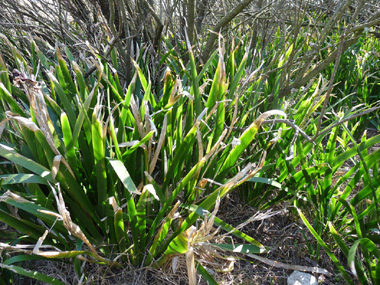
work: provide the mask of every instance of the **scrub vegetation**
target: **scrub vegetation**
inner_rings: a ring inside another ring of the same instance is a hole
[[[113,272],[145,268],[166,274],[182,270],[188,284],[229,282],[224,278],[240,260],[256,261],[290,270],[308,271],[328,277],[331,283],[380,284],[380,147],[380,40],[380,8],[377,1],[224,1],[192,0],[182,1],[82,0],[20,1],[2,0],[0,6],[3,12],[0,16],[0,284],[19,284],[28,279],[53,284],[77,283],[90,284],[89,265],[95,264]],[[249,217],[218,216],[232,196],[240,206],[253,209],[265,219],[286,209],[302,230],[305,243],[302,254],[314,262],[306,266],[291,264],[270,254],[273,249],[256,235],[248,234],[245,227],[258,219],[256,215]],[[73,269],[69,276],[52,276],[32,264],[49,260],[50,265],[64,262]],[[317,265],[323,256],[330,259],[332,266],[327,270]]]

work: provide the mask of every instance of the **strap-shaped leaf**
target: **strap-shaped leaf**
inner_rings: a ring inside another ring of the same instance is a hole
[[[120,160],[108,158],[108,160],[110,164],[116,173],[122,183],[127,190],[132,194],[141,194],[141,193],[136,187],[128,171],[125,166]]]
[[[0,263],[0,267],[16,273],[30,278],[50,284],[55,285],[65,285],[65,283],[55,278],[46,275],[36,271],[27,270],[21,267],[13,265],[5,265],[7,264]]]
[[[225,175],[235,164],[244,150],[248,147],[256,135],[261,124],[265,119],[271,116],[276,115],[286,116],[285,112],[278,110],[271,110],[273,111],[268,111],[260,115],[242,134],[239,139],[239,143],[234,147],[225,160],[225,161],[220,170],[220,173],[217,180],[220,180],[220,178],[225,176]]]
[[[329,256],[330,258],[337,267],[341,273],[343,277],[348,284],[353,284],[352,280],[344,268],[340,263],[336,257],[331,251],[324,241],[322,239],[310,224],[302,212],[298,207],[297,210],[302,220],[312,234],[320,245],[321,245]]]

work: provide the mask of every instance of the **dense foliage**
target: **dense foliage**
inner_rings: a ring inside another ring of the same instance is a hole
[[[79,280],[85,274],[83,261],[118,267],[128,264],[161,268],[183,255],[186,259],[189,283],[196,284],[196,271],[211,284],[217,283],[210,272],[223,270],[224,264],[210,266],[205,257],[222,257],[229,251],[245,254],[268,253],[266,246],[216,217],[220,201],[233,190],[238,192],[244,202],[262,210],[278,205],[290,205],[316,239],[307,241],[310,256],[317,261],[323,249],[335,264],[341,278],[352,284],[354,275],[364,284],[380,282],[379,244],[380,200],[379,150],[380,134],[367,137],[367,129],[379,129],[380,43],[368,26],[358,35],[354,28],[337,25],[334,30],[322,31],[326,46],[314,49],[320,39],[312,44],[311,25],[300,34],[301,25],[287,38],[284,29],[276,28],[269,40],[258,34],[252,50],[252,35],[243,35],[243,29],[235,29],[225,37],[219,34],[218,47],[202,63],[192,39],[181,40],[169,32],[162,40],[158,56],[145,44],[138,45],[131,61],[134,65],[130,81],[125,72],[119,50],[109,43],[102,54],[87,41],[88,50],[84,54],[62,44],[54,48],[45,40],[25,34],[22,38],[10,33],[0,35],[2,51],[0,57],[0,221],[15,230],[0,230],[1,284],[9,284],[18,278],[15,273],[53,284],[63,284],[58,279],[23,269],[23,261],[46,259],[71,259]],[[217,233],[216,227],[239,238],[243,244],[216,244],[211,242]],[[346,47],[344,32],[352,43]],[[297,13],[296,22],[304,19]],[[345,258],[335,256],[339,250]],[[82,29],[74,27],[79,35]],[[308,52],[314,56],[307,60]]]

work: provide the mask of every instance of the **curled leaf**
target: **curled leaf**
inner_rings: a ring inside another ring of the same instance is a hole
[[[265,112],[258,117],[254,122],[254,125],[258,128],[260,127],[263,121],[267,119],[267,118],[271,116],[278,115],[282,116],[286,118],[288,116],[283,111],[279,110],[271,110],[266,112]]]

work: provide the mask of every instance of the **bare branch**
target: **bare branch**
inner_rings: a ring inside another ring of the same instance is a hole
[[[354,114],[339,121],[326,128],[318,134],[318,137],[323,136],[334,128],[346,122],[361,116],[371,113],[375,111],[380,110],[380,106],[375,107],[371,108],[370,108],[362,112]],[[317,137],[316,138],[312,138],[314,142]]]

